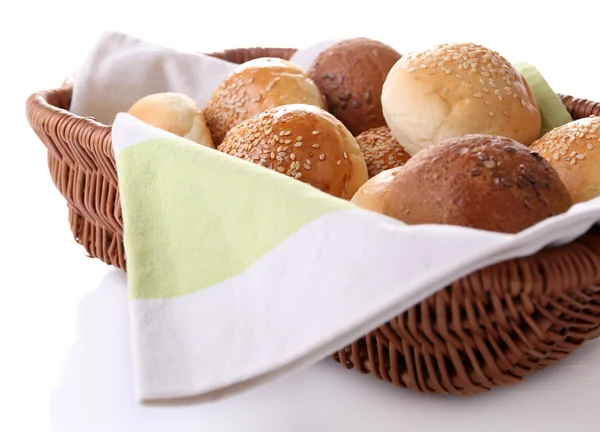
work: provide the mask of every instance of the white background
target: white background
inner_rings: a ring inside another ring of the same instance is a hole
[[[87,257],[71,237],[64,200],[55,189],[48,174],[45,150],[25,121],[24,104],[30,93],[57,85],[76,68],[101,31],[111,29],[182,49],[208,52],[231,47],[258,46],[302,47],[325,39],[365,36],[388,42],[404,52],[448,41],[474,41],[495,49],[513,61],[529,61],[539,68],[556,91],[600,101],[600,68],[598,41],[600,7],[592,1],[558,2],[552,6],[539,2],[505,0],[490,2],[384,2],[272,1],[258,0],[235,3],[231,1],[173,0],[158,3],[106,0],[101,2],[24,0],[0,5],[0,61],[2,149],[0,153],[0,396],[0,431],[262,431],[398,431],[462,430],[597,431],[597,402],[600,398],[600,343],[590,342],[569,359],[518,386],[470,399],[423,397],[348,371],[329,361],[232,400],[206,406],[181,409],[153,409],[136,406],[132,394],[125,278],[123,274]]]

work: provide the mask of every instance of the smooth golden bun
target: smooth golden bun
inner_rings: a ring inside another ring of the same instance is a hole
[[[309,75],[325,95],[328,105],[328,110],[338,118],[355,136],[369,129],[385,125],[381,103],[381,96],[383,84],[392,66],[401,58],[401,54],[386,44],[366,38],[354,38],[342,41],[330,47],[322,52],[315,58],[308,71]]]
[[[374,128],[361,133],[356,138],[358,144],[364,156],[370,179],[383,171],[403,165],[411,157],[392,135],[390,129],[386,126],[381,127]]]
[[[162,93],[152,94],[142,98],[132,105],[128,112],[129,114],[150,125],[211,148],[215,148],[210,132],[207,126],[201,110],[194,100],[187,96],[182,94],[170,92]]]
[[[395,176],[402,167],[395,167],[381,172],[368,180],[365,184],[362,185],[350,200],[355,204],[362,208],[379,213],[383,213],[383,205],[384,205],[387,193]]]
[[[304,104],[292,104],[274,108],[263,112],[233,127],[227,134],[219,150],[230,155],[250,161],[300,180],[336,197],[350,199],[362,184],[368,180],[367,168],[362,154],[355,139],[339,120],[321,108]]]
[[[600,196],[600,117],[591,117],[577,120],[552,130],[531,145],[531,149],[536,151],[549,162],[556,171],[568,190],[574,203],[584,202]]]
[[[325,109],[326,105],[324,97],[314,82],[296,65],[288,61],[277,58],[259,58],[241,64],[220,84],[210,97],[204,110],[204,114],[215,144],[219,145],[228,131],[234,126],[268,109],[288,104],[309,104]]]
[[[503,57],[496,52],[476,44],[443,44],[422,52],[412,53],[399,60],[391,70],[383,86],[382,105],[385,119],[393,134],[411,155],[444,139],[467,134],[487,134],[508,137],[528,146],[539,137],[541,128],[541,117],[534,95],[522,75]]]
[[[558,175],[545,159],[525,146],[509,138],[485,135],[468,135],[445,140],[418,153],[399,169],[390,185],[383,204],[383,213],[409,224],[446,224],[507,233],[516,233],[536,224],[547,218],[567,211],[572,204],[569,194]]]

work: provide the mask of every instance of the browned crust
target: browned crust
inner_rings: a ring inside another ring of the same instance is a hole
[[[337,117],[350,131],[355,136],[369,129],[386,125],[382,112],[381,99],[383,84],[391,68],[401,58],[401,54],[386,44],[366,38],[354,38],[342,41],[325,50],[317,56],[309,69],[308,74],[322,91],[326,98],[329,111]]]
[[[411,157],[392,135],[390,129],[386,126],[370,129],[360,134],[356,137],[357,142],[364,156],[370,178],[386,170],[404,165]]]
[[[574,203],[584,202],[600,196],[600,117],[591,117],[578,120],[554,129],[532,144],[531,148],[541,154],[552,166],[556,171],[568,190]]]
[[[368,180],[366,164],[355,139],[337,119],[327,112],[317,107],[297,104],[278,107],[266,111],[233,127],[226,136],[219,150],[230,155],[247,160],[310,184],[322,191],[341,198],[350,199],[360,186]]]
[[[485,135],[467,135],[442,141],[438,145],[427,148],[411,158],[399,171],[390,186],[383,209],[384,213],[410,224],[424,224],[428,223],[457,225],[492,231],[515,233],[534,225],[547,218],[567,211],[572,203],[569,195],[558,175],[546,160],[522,144],[507,138]]]
[[[274,58],[260,58],[245,63],[237,67],[215,90],[209,99],[203,113],[215,144],[219,145],[228,131],[235,125],[264,111],[281,105],[298,103],[315,105],[321,108],[326,108],[325,99],[315,83],[297,66],[286,60]]]

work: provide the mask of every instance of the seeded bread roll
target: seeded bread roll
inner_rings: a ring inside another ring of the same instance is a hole
[[[600,196],[600,117],[592,117],[576,120],[554,129],[532,144],[531,148],[545,158],[556,171],[568,190],[574,203],[584,202]]]
[[[382,103],[385,119],[393,134],[411,155],[444,139],[467,134],[487,134],[508,137],[528,146],[540,136],[541,118],[535,98],[528,84],[522,76],[506,59],[496,52],[476,44],[443,44],[422,52],[412,53],[399,60],[391,70],[383,86]]]
[[[383,84],[392,66],[401,58],[401,54],[389,46],[380,42],[366,38],[354,38],[342,41],[321,52],[315,59],[309,69],[308,74],[322,91],[327,99],[328,110],[338,118],[355,136],[369,129],[385,125],[381,104],[381,95]]]
[[[201,110],[194,100],[185,95],[177,93],[168,92],[166,93],[159,93],[146,96],[134,103],[128,111],[129,114],[150,125],[211,148],[215,147]]]
[[[401,166],[411,157],[392,135],[390,130],[386,125],[382,127],[371,129],[360,134],[355,138],[364,156],[370,179],[383,171],[396,167]]]
[[[401,168],[402,167],[395,167],[381,172],[368,180],[365,184],[362,185],[350,200],[359,207],[379,213],[383,213],[383,207],[387,193],[394,178]]]
[[[234,126],[268,109],[287,104],[305,104],[314,105],[321,108],[326,108],[325,99],[317,86],[299,67],[288,61],[276,58],[260,58],[241,64],[231,73],[212,94],[205,107],[204,114],[215,144],[219,145],[228,131]]]
[[[270,109],[249,119],[232,128],[227,134],[219,150],[230,155],[244,159],[295,178],[334,196],[346,199],[350,199],[361,185],[368,180],[367,168],[362,154],[355,139],[339,120],[321,108],[303,104],[293,104]]]
[[[390,185],[383,204],[383,213],[409,224],[446,224],[507,233],[517,233],[547,218],[567,211],[572,204],[569,194],[558,175],[545,159],[525,146],[509,138],[486,135],[466,135],[445,140],[416,154],[398,171]]]

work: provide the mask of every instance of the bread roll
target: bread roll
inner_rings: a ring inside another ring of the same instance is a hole
[[[150,125],[211,148],[215,148],[210,132],[207,126],[201,110],[194,100],[187,96],[182,94],[170,92],[162,93],[152,94],[142,98],[132,105],[128,112],[129,114]]]
[[[402,167],[395,167],[381,172],[373,177],[359,188],[352,198],[351,201],[359,207],[379,213],[383,213],[383,206],[385,202],[386,196],[392,182],[395,176]]]
[[[486,135],[466,135],[445,140],[418,153],[397,171],[384,197],[383,213],[409,224],[446,224],[507,233],[516,233],[536,224],[547,218],[567,211],[572,203],[569,195],[558,175],[545,159],[525,146],[509,138]]]
[[[568,190],[574,203],[584,202],[600,196],[600,117],[590,117],[570,122],[549,132],[532,144],[531,148],[545,158],[556,171]]]
[[[215,144],[219,145],[228,131],[234,126],[268,109],[287,104],[305,104],[314,105],[321,108],[326,108],[324,97],[316,85],[299,67],[288,61],[277,58],[259,58],[239,65],[221,84],[213,93],[209,99],[205,108],[204,114]]]
[[[219,150],[230,155],[247,160],[310,184],[322,191],[341,198],[350,199],[361,185],[368,180],[367,168],[362,154],[355,139],[339,120],[321,108],[304,104],[292,104],[271,109],[255,116],[232,128],[227,134]]]
[[[443,44],[422,52],[412,53],[399,60],[391,70],[383,86],[382,103],[385,119],[393,134],[411,155],[444,139],[467,134],[487,134],[508,137],[528,146],[539,137],[541,126],[541,117],[535,98],[523,77],[507,60],[496,52],[476,44]]]
[[[383,171],[396,167],[401,166],[411,157],[392,135],[390,130],[386,125],[382,127],[371,129],[360,134],[355,138],[362,152],[366,162],[369,176],[371,178]]]
[[[381,104],[381,95],[383,84],[392,66],[401,58],[401,54],[389,46],[380,42],[366,38],[354,38],[342,41],[321,52],[315,59],[308,71],[309,75],[325,95],[328,105],[328,110],[338,118],[355,136],[369,129],[385,125]]]

